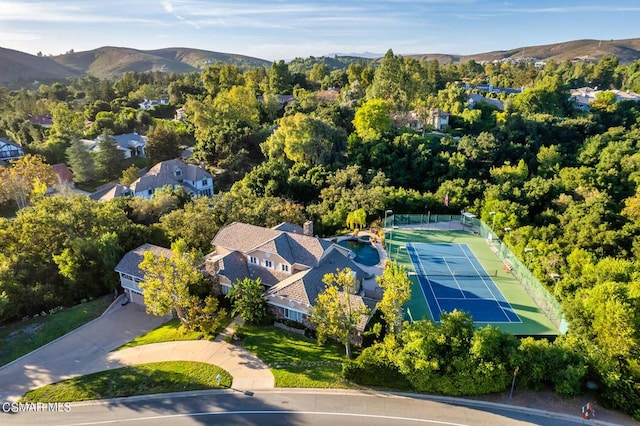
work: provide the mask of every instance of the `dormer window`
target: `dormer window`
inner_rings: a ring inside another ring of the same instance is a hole
[[[174,176],[178,177],[181,176],[182,176],[182,170],[178,168],[174,172]]]

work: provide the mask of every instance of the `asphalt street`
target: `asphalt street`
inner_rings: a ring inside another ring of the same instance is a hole
[[[582,424],[605,424],[594,419],[584,420],[578,416],[551,417],[542,411],[485,406],[471,407],[461,400],[449,403],[427,400],[423,398],[378,392],[336,391],[311,391],[279,390],[254,392],[234,390],[221,391],[210,391],[179,395],[124,398],[105,402],[71,403],[67,412],[46,412],[0,413],[0,425],[104,425],[125,423],[131,425],[188,425],[211,424],[270,425],[411,425],[416,424],[462,426],[534,425],[567,426]]]

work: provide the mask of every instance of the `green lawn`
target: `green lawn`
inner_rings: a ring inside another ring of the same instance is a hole
[[[317,342],[294,333],[270,326],[243,326],[240,332],[245,336],[242,342],[242,346],[256,355],[270,367],[275,379],[275,387],[324,388],[340,388],[353,387],[350,383],[343,379],[341,373],[344,356],[344,347],[334,343],[327,343],[318,346]]]
[[[22,398],[21,402],[64,402],[103,399],[149,394],[211,389],[227,388],[231,386],[232,376],[226,371],[214,365],[199,362],[181,361],[151,363],[109,370],[66,380],[27,392]],[[219,373],[221,377],[221,385],[217,384],[216,377]]]
[[[175,318],[151,331],[143,335],[137,337],[127,343],[116,349],[117,350],[154,343],[173,341],[190,340],[199,340],[203,338],[203,334],[195,331],[182,331],[180,328],[180,319]]]
[[[0,328],[0,366],[8,363],[60,337],[86,323],[100,316],[113,300],[111,294],[101,298],[65,309],[52,315],[42,316],[25,321],[19,321],[7,324]]]

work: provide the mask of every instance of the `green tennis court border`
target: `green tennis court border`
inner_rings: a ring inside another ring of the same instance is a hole
[[[511,273],[503,270],[503,264],[484,239],[478,235],[465,231],[414,230],[400,229],[394,229],[386,231],[385,238],[385,243],[388,249],[388,257],[404,266],[407,271],[414,272],[413,265],[405,248],[406,243],[444,243],[467,244],[486,270],[498,270],[497,277],[492,277],[495,283],[522,321],[522,323],[476,323],[477,326],[494,325],[503,331],[520,336],[558,336],[560,332],[540,309],[524,288]],[[420,285],[416,276],[410,273],[409,277],[412,283],[412,297],[405,307],[406,311],[410,313],[414,321],[425,318],[432,319]]]

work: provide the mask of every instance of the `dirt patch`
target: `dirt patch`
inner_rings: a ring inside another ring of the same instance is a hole
[[[509,398],[510,391],[500,393],[475,397],[472,399],[509,405],[526,407],[538,409],[546,411],[574,415],[579,419],[581,416],[581,407],[588,402],[594,400],[587,397],[563,398],[550,391],[546,391],[536,392],[524,390],[515,390],[512,398]],[[595,419],[621,425],[631,425],[638,426],[640,423],[636,421],[631,417],[622,413],[604,408],[595,403]]]

